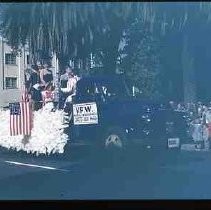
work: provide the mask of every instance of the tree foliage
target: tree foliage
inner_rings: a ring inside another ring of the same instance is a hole
[[[200,10],[208,13],[207,5],[194,3],[190,4],[186,3],[155,3],[151,2],[143,3],[138,2],[128,3],[111,2],[101,3],[71,3],[67,2],[59,3],[41,3],[19,3],[5,4],[2,16],[3,21],[2,28],[2,32],[12,46],[17,47],[19,43],[24,44],[28,41],[30,43],[34,56],[41,49],[49,53],[53,51],[63,55],[83,57],[89,52],[91,48],[103,50],[104,55],[102,59],[106,59],[106,53],[111,53],[113,50],[118,48],[118,42],[124,28],[133,18],[138,16],[142,18],[144,22],[149,22],[152,31],[155,27],[160,28],[161,32],[165,32],[167,26],[182,26],[189,20],[189,16],[195,14],[195,10],[200,6]],[[92,43],[95,38],[95,44],[91,45]]]
[[[15,48],[21,45],[29,44],[32,55],[36,58],[38,58],[41,52],[48,55],[55,51],[60,57],[75,58],[79,58],[83,59],[88,57],[91,51],[95,49],[103,49],[105,63],[109,63],[107,59],[114,56],[108,54],[112,52],[115,54],[118,47],[118,42],[121,37],[122,28],[131,11],[132,3],[67,3],[63,3],[16,3],[5,5],[2,16],[3,22],[1,26],[3,36],[7,39],[9,44]],[[103,43],[98,41],[99,40],[103,41]]]
[[[159,41],[155,38],[150,30],[149,24],[139,19],[137,19],[128,29],[125,33],[125,46],[122,52],[124,55],[121,65],[122,70],[126,75],[130,82],[141,90],[144,96],[152,96],[156,92],[158,85],[158,77],[160,65],[159,54],[160,56],[160,50]]]
[[[121,66],[127,77],[142,90],[145,95],[150,95],[160,86],[157,83],[160,73],[159,68],[159,60],[160,53],[159,44],[160,38],[173,31],[180,31],[182,36],[197,22],[201,24],[208,24],[211,19],[211,3],[207,2],[172,2],[129,2],[125,3],[117,2],[78,3],[70,2],[55,3],[51,2],[41,3],[12,3],[3,5],[1,17],[2,21],[1,28],[1,33],[15,49],[22,45],[29,44],[30,53],[36,61],[42,56],[49,56],[52,52],[56,53],[60,61],[64,63],[71,59],[82,60],[85,64],[90,58],[91,51],[94,56],[104,67],[104,73],[115,73],[117,64],[118,57],[123,53],[127,54]],[[122,53],[118,48],[126,32],[126,47]],[[164,75],[172,73],[168,68]],[[188,39],[191,39],[191,33],[189,33]],[[138,21],[134,21],[137,17]]]
[[[9,4],[4,10],[2,17],[3,18],[2,31],[3,36],[7,39],[9,44],[15,48],[21,45],[29,44],[32,55],[36,58],[38,58],[41,52],[48,55],[55,51],[58,55],[71,57],[80,55],[82,58],[87,53],[86,48],[87,50],[86,44],[88,45],[93,39],[92,33],[88,24],[89,16],[93,10],[93,4],[81,3],[29,3],[27,4],[18,3],[14,4]]]

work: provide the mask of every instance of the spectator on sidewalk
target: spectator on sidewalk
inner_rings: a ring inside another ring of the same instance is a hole
[[[180,112],[184,112],[187,111],[184,103],[178,103],[178,104],[175,110]]]
[[[178,107],[177,106],[174,101],[170,101],[169,103],[170,109],[174,110]]]
[[[202,118],[203,110],[203,106],[201,102],[198,102],[197,111],[199,117]]]
[[[205,113],[205,117],[204,115],[205,119],[205,123],[208,135],[208,138],[205,142],[205,149],[209,149],[210,145],[211,137],[211,108],[210,106],[206,112]]]
[[[193,122],[192,124],[192,128],[193,132],[192,133],[192,137],[194,141],[194,142],[198,143],[196,142],[202,142],[203,140],[203,124],[201,122],[200,118],[196,118]]]

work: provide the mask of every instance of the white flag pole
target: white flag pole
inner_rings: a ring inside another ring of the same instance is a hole
[[[54,57],[55,69],[55,102],[58,102],[59,104],[59,87],[60,89],[59,84],[59,70],[58,59],[56,55],[56,53]]]

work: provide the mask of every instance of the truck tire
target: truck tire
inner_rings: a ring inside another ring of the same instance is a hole
[[[103,139],[103,147],[107,150],[111,151],[115,150],[122,151],[126,149],[127,145],[127,141],[125,133],[123,129],[119,127],[115,126],[116,127],[110,127],[104,132]]]

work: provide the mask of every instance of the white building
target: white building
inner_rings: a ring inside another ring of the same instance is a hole
[[[29,64],[28,54],[27,50],[23,49],[22,48],[21,52],[16,55],[13,53],[11,47],[10,47],[4,42],[2,38],[0,38],[0,107],[6,106],[11,102],[19,101],[21,97],[21,90],[23,86],[24,82],[24,71],[27,67],[27,64]]]

